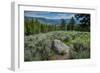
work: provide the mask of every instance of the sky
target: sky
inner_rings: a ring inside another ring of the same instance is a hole
[[[31,17],[40,17],[50,19],[71,19],[69,18],[74,17],[75,14],[73,13],[69,13],[55,12],[50,12],[36,11],[24,11],[24,16]]]

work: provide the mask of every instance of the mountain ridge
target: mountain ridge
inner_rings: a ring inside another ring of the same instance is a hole
[[[26,16],[23,18],[31,20],[34,19],[34,20],[37,19],[40,23],[45,24],[54,25],[52,24],[60,25],[61,23],[61,19],[50,19],[42,17],[28,17]],[[64,20],[67,25],[70,21],[70,19],[64,19]],[[79,22],[75,20],[76,24],[79,23]]]

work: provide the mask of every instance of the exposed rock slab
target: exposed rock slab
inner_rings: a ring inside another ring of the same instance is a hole
[[[68,53],[70,49],[71,48],[59,40],[55,39],[53,42],[53,46],[54,50],[58,52],[59,53],[63,53],[61,52]]]

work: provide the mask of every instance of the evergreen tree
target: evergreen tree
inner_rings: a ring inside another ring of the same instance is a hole
[[[80,21],[80,25],[79,25],[81,29],[79,30],[86,31],[90,31],[90,14],[77,14],[75,15],[76,19]]]
[[[61,19],[61,28],[59,29],[65,30],[65,27],[66,23],[64,19]]]
[[[69,30],[74,30],[75,21],[74,17],[72,17],[69,22],[68,27],[67,25],[68,29]]]

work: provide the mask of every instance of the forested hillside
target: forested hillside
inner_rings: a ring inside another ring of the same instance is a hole
[[[72,30],[77,31],[90,31],[90,20],[89,22],[90,18],[90,15],[86,15],[82,14],[84,15],[80,14],[82,15],[76,14],[75,16],[78,20],[80,17],[80,20],[81,18],[80,23],[77,24],[76,20],[74,20],[76,19],[72,17],[72,19],[71,17],[68,23],[67,24],[65,19],[60,19],[61,23],[60,21],[60,24],[44,24],[40,22],[39,22],[38,18],[33,18],[35,17],[31,18],[33,17],[29,18],[31,17],[25,17],[25,23],[24,21],[25,25],[24,23],[25,27],[24,30],[25,28],[25,35],[35,34],[39,33],[43,33],[51,31],[57,31],[61,30],[68,31],[74,31]]]

